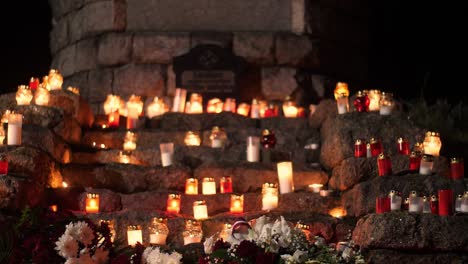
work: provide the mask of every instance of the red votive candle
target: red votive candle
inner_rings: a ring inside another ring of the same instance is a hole
[[[119,127],[119,123],[120,115],[118,111],[116,111],[114,112],[109,114],[108,117],[108,127],[113,128],[117,128]]]
[[[369,111],[369,107],[370,101],[366,93],[359,91],[353,103],[357,112],[367,112]]]
[[[381,214],[386,212],[390,212],[391,208],[390,203],[391,205],[391,202],[390,197],[377,197],[376,200],[376,212],[377,214]]]
[[[232,193],[233,191],[232,184],[232,180],[230,176],[225,176],[220,179],[220,193]]]
[[[370,140],[370,144],[372,157],[376,157],[377,156],[383,152],[383,148],[382,144],[380,140],[375,138],[371,138]]]
[[[409,159],[409,170],[415,171],[419,171],[421,161],[422,157],[418,153],[413,151],[414,152],[411,152]]]
[[[431,196],[430,205],[431,209],[431,213],[437,215],[438,213],[438,208],[439,204],[436,196],[434,195]]]
[[[4,175],[8,174],[8,161],[6,160],[0,160],[0,175]]]
[[[357,157],[366,157],[366,145],[364,140],[360,139],[356,139],[355,143],[354,152],[354,156]]]
[[[39,84],[39,79],[37,78],[32,77],[30,80],[29,85],[31,91],[34,91],[38,88]]]
[[[451,179],[457,180],[458,179],[463,179],[464,177],[464,163],[463,159],[453,157],[455,158],[451,158],[450,169],[450,175]]]
[[[440,216],[448,216],[453,214],[453,190],[451,189],[446,189],[444,190],[440,190],[438,191],[439,213]]]
[[[392,174],[392,170],[391,161],[389,157],[382,153],[380,153],[378,159],[377,158],[378,171],[378,175],[381,176],[388,176]]]
[[[397,145],[398,153],[402,155],[409,155],[410,153],[410,149],[408,140],[400,137],[397,141]]]

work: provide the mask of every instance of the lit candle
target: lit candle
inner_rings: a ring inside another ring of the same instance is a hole
[[[419,152],[412,151],[409,158],[409,170],[415,171],[419,171],[420,167],[421,160],[421,156],[419,153]]]
[[[357,112],[368,112],[369,110],[369,106],[370,102],[367,93],[364,91],[358,91],[358,92],[354,101],[353,100],[353,105],[354,105]]]
[[[278,188],[276,184],[270,183],[264,183],[262,186],[262,210],[270,210],[274,209],[278,207]]]
[[[416,195],[418,194],[414,191],[412,191],[409,197],[409,209],[408,207],[409,212],[418,213],[422,212],[422,198]]]
[[[130,163],[130,156],[125,153],[124,154],[121,150],[119,153],[119,162],[122,163],[126,164]]]
[[[465,178],[464,177],[464,162],[462,158],[453,157],[450,161],[450,169],[451,167],[450,174],[450,178],[456,180]]]
[[[167,207],[166,211],[170,213],[172,213],[179,214],[180,210],[181,200],[181,195],[177,194],[169,194],[168,196],[167,203]]]
[[[230,176],[225,176],[220,179],[220,193],[233,193],[232,180]]]
[[[167,226],[167,219],[159,218],[153,218],[151,225],[149,229],[150,233],[150,244],[153,245],[166,245],[166,240],[169,233],[169,230]]]
[[[231,195],[230,206],[230,212],[238,214],[243,213],[244,200],[244,196],[242,195],[237,195],[233,194]]]
[[[383,146],[380,140],[376,138],[371,138],[370,141],[371,153],[373,157],[378,156],[383,152]]]
[[[333,190],[322,190],[324,189],[320,190],[320,196],[325,197],[326,197],[330,196],[333,192]]]
[[[20,85],[19,87],[18,85],[18,89],[16,93],[16,100],[18,105],[29,105],[33,97],[32,93],[29,87],[29,86],[24,85]]]
[[[123,100],[118,96],[116,95],[108,94],[104,103],[103,104],[104,113],[108,115],[117,111],[118,112],[120,108],[125,108],[125,104]]]
[[[185,112],[191,114],[199,114],[203,113],[203,108],[202,97],[200,94],[196,93],[192,93],[190,97],[190,101],[187,103],[186,107]]]
[[[193,208],[194,218],[197,220],[205,219],[208,218],[208,213],[207,206],[205,201],[195,201],[193,204]]]
[[[462,199],[461,210],[462,213],[468,213],[468,191],[465,191],[465,192]]]
[[[265,118],[276,117],[277,117],[279,112],[279,108],[277,104],[269,102],[268,106],[265,113]]]
[[[253,99],[251,105],[250,117],[256,119],[260,118],[260,105],[258,100],[257,99]]]
[[[429,155],[423,155],[423,156],[420,162],[419,174],[424,175],[431,175],[432,173],[434,159],[433,156]]]
[[[313,191],[311,192],[318,193],[320,192],[322,187],[323,187],[323,184],[310,184],[309,187],[310,191],[311,190]]]
[[[0,175],[7,175],[8,173],[8,162],[5,158],[1,157],[0,160]]]
[[[285,102],[283,102],[282,109],[283,109],[283,113],[286,118],[296,118],[297,116],[298,110],[294,102],[287,98]]]
[[[224,240],[222,241],[227,241],[227,238],[231,235],[232,231],[231,228],[232,230],[232,225],[228,223],[225,223],[223,226],[223,228],[220,233],[219,236],[219,237]]]
[[[213,98],[209,100],[207,106],[207,113],[221,113],[223,110],[223,105],[224,105],[223,101],[218,98]]]
[[[343,95],[347,97],[349,97],[349,93],[348,84],[344,82],[337,82],[336,87],[335,85],[334,95],[335,99],[337,99]]]
[[[461,194],[459,194],[456,199],[455,202],[455,212],[461,212],[461,206],[463,195]]]
[[[389,195],[390,199],[391,207],[390,207],[392,212],[393,211],[400,210],[401,208],[402,199],[401,195],[399,195],[395,190],[391,190]]]
[[[139,116],[142,114],[143,108],[143,103],[140,96],[132,95],[131,96],[127,102],[126,107],[127,105],[127,129],[134,129],[138,120]]]
[[[201,224],[197,221],[191,220],[187,220],[185,225],[185,229],[183,232],[184,241],[184,245],[187,245],[193,243],[200,243],[203,235]]]
[[[422,199],[422,212],[424,213],[428,213],[428,214],[432,213],[431,208],[430,202],[428,198],[425,196],[423,196]]]
[[[3,145],[6,137],[4,128],[3,127],[3,122],[0,126],[0,145]]]
[[[38,87],[40,82],[38,78],[31,77],[29,84],[30,89],[33,91],[35,91]]]
[[[135,133],[131,132],[132,131],[127,131],[124,139],[123,150],[126,151],[133,151],[135,150],[137,145],[136,144],[136,137]]]
[[[423,141],[424,154],[426,154],[434,156],[439,156],[440,148],[441,150],[442,143],[440,139],[440,134],[436,132],[434,132],[428,131],[425,136],[424,143]]]
[[[68,88],[67,86],[67,91],[68,91],[76,95],[80,95],[80,91],[78,87],[74,87],[70,86]]]
[[[348,96],[344,95],[346,94],[342,94],[336,99],[337,101],[338,114],[344,114],[349,112],[349,103]]]
[[[341,207],[338,207],[334,208],[329,211],[329,215],[336,218],[341,218],[347,215],[347,213],[345,209]]]
[[[259,162],[260,160],[260,138],[255,136],[249,136],[247,139],[247,150],[246,152],[247,156],[246,158],[248,162]]]
[[[62,187],[64,188],[68,188],[68,183],[64,181],[62,181]]]
[[[219,127],[218,126],[214,126],[209,137],[209,138],[211,142],[211,147],[214,148],[220,148],[224,147],[224,144],[227,139],[227,136],[225,131]]]
[[[265,100],[261,100],[258,102],[259,106],[259,112],[260,118],[264,118],[265,117],[265,113],[268,107],[267,102]]]
[[[380,115],[389,115],[392,113],[394,106],[393,94],[389,93],[382,92],[381,97],[379,103],[380,110],[379,111]]]
[[[294,191],[293,178],[293,173],[292,162],[281,162],[277,163],[277,170],[279,181],[279,185],[281,195],[282,194],[289,193]]]
[[[383,153],[380,153],[377,160],[378,170],[378,175],[381,176],[388,176],[392,174],[392,169],[391,160],[388,156]]]
[[[200,136],[197,134],[191,131],[188,131],[185,136],[184,141],[185,145],[190,146],[200,146],[201,142]]]
[[[390,212],[390,198],[388,197],[377,197],[376,200],[376,212],[377,214],[381,214],[386,212]]]
[[[47,106],[49,102],[50,98],[50,94],[48,90],[41,85],[40,85],[35,92],[34,96],[34,100],[36,105]]]
[[[453,214],[453,190],[451,189],[446,189],[442,190],[438,190],[439,214],[441,216],[448,216]]]
[[[354,149],[354,156],[357,157],[366,157],[367,152],[366,151],[366,144],[364,140],[362,139],[356,139]]]
[[[176,88],[175,93],[174,99],[173,101],[172,112],[185,112],[185,106],[187,90],[185,89],[180,88]]]
[[[163,115],[164,113],[168,112],[168,107],[161,98],[155,97],[151,103],[147,106],[147,116],[150,118]]]
[[[410,153],[409,141],[406,139],[401,137],[397,139],[397,145],[398,153],[402,155],[409,155]]]
[[[197,195],[198,193],[198,180],[195,178],[189,178],[186,180],[185,189],[185,194],[190,195]]]
[[[141,226],[137,225],[129,225],[127,228],[127,237],[128,245],[130,246],[134,246],[138,243],[142,244],[143,239],[142,236],[142,231]]]
[[[239,104],[239,105],[237,109],[237,114],[244,116],[246,116],[246,118],[249,114],[250,109],[250,105],[246,103],[243,103]]]
[[[372,154],[371,145],[372,144],[368,143],[366,145],[366,156],[367,158],[371,158],[373,156]]]
[[[89,193],[86,195],[85,206],[86,213],[98,213],[99,211],[100,202],[99,198],[99,194],[91,193]]]
[[[380,107],[380,103],[381,93],[379,90],[370,90],[368,91],[369,105],[369,111],[379,111]]]
[[[12,112],[8,115],[7,144],[10,145],[21,145],[22,141],[22,128],[23,116],[20,114],[16,114]]]
[[[228,112],[236,113],[236,99],[232,98],[226,98],[225,101],[223,108],[223,111]]]
[[[160,143],[161,161],[162,166],[165,167],[170,166],[173,164],[174,148],[174,143],[170,142],[168,143]]]
[[[108,114],[108,124],[109,128],[118,128],[120,123],[120,116],[119,111],[115,111]]]
[[[437,215],[438,215],[438,200],[436,195],[432,195],[431,198],[430,204],[431,208],[431,213]]]
[[[62,88],[63,81],[63,77],[58,70],[52,69],[49,72],[47,80],[50,90],[61,90]]]
[[[205,195],[211,195],[216,194],[216,186],[214,178],[213,178],[205,177],[207,178],[203,178],[202,183],[202,193]]]
[[[55,205],[50,205],[49,208],[50,211],[56,213],[58,210],[58,206],[54,204]]]

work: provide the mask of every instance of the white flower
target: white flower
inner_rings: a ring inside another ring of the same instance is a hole
[[[313,243],[317,246],[325,246],[326,244],[326,242],[324,238],[320,237],[316,237],[315,239],[317,240]]]
[[[82,243],[86,246],[90,245],[93,239],[94,239],[94,235],[93,230],[89,227],[87,223],[83,221],[77,221],[79,222],[67,224],[65,234],[66,234],[72,237]]]
[[[144,251],[142,255],[142,264],[147,264],[147,260],[149,253],[151,253],[153,249],[151,248],[153,247],[147,247]]]
[[[342,256],[345,260],[349,260],[354,254],[353,249],[349,247],[346,247],[343,251]]]
[[[107,263],[108,259],[108,254],[110,253],[102,248],[97,248],[92,258],[96,264],[102,264]]]
[[[214,235],[210,237],[205,240],[204,245],[204,250],[206,254],[211,254],[212,252],[213,246],[215,242],[215,238]]]
[[[296,250],[293,255],[294,260],[298,263],[304,263],[308,258],[308,252],[306,251]]]
[[[80,262],[78,258],[68,258],[64,264],[80,264]]]
[[[288,254],[283,254],[285,255],[281,255],[281,259],[283,260],[285,264],[294,264],[294,260],[293,256],[292,256]]]
[[[148,264],[164,264],[164,260],[159,248],[160,247],[158,247],[154,249],[148,254],[146,259]]]
[[[59,255],[65,258],[69,258],[76,257],[76,256],[78,252],[78,244],[75,239],[71,236],[66,234],[63,234],[58,240],[56,243],[56,247],[55,248],[58,252]]]
[[[180,264],[183,256],[177,252],[174,252],[170,254],[171,255],[165,254],[167,257],[165,259],[165,264]]]
[[[257,234],[261,234],[263,228],[265,224],[267,224],[269,222],[269,218],[264,215],[254,221],[253,229]]]

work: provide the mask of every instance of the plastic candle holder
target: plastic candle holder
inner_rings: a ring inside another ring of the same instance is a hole
[[[277,184],[271,183],[264,183],[262,186],[262,210],[270,210],[274,209],[278,207],[278,188]]]
[[[223,111],[226,112],[230,112],[235,113],[236,111],[236,99],[234,98],[226,98],[223,107]]]
[[[189,114],[199,114],[203,113],[203,102],[202,95],[201,95],[197,93],[192,93],[190,97],[190,99],[188,103],[187,101],[185,112]]]
[[[273,131],[266,129],[265,128],[262,132],[262,135],[260,143],[263,147],[268,149],[270,148],[274,148],[277,142],[276,137]]]
[[[379,156],[383,151],[383,146],[381,141],[380,140],[380,139],[375,138],[371,138],[370,141],[371,154],[373,158],[374,157]]]
[[[357,112],[368,112],[369,110],[369,106],[370,102],[368,97],[366,93],[362,91],[359,91],[356,96],[355,101],[354,99],[353,104]]]
[[[357,157],[366,157],[366,144],[364,140],[362,139],[356,139],[354,147],[354,156]]]
[[[390,204],[391,202],[390,208],[391,206],[391,211],[394,211],[401,210],[402,200],[402,198],[400,194],[398,194],[395,190],[391,190],[389,195],[390,199]]]
[[[174,148],[174,143],[170,142],[168,143],[160,143],[161,162],[162,166],[165,167],[170,166],[173,164]]]
[[[249,136],[247,139],[247,140],[246,160],[249,162],[259,162],[260,160],[260,138],[256,136]]]
[[[349,93],[348,84],[344,82],[337,82],[337,83],[334,90],[334,96],[336,100],[341,96],[345,95],[343,96],[349,97]]]
[[[58,70],[54,69],[51,69],[47,77],[47,82],[50,89],[51,90],[61,90],[62,88],[63,81],[63,77]]]
[[[432,173],[433,165],[434,161],[434,157],[430,155],[423,155],[421,159],[420,167],[419,170],[419,174],[424,175],[431,175]]]
[[[184,141],[185,145],[188,146],[200,146],[201,142],[200,136],[197,134],[191,131],[188,131],[185,136]]]
[[[207,219],[208,217],[208,212],[207,205],[205,201],[195,201],[193,204],[193,209],[194,217],[196,220]]]
[[[100,205],[100,201],[99,194],[91,193],[87,193],[85,203],[85,207],[86,213],[99,213]]]
[[[442,216],[448,216],[453,214],[453,190],[451,189],[444,189],[438,191],[439,211],[439,215]]]
[[[379,214],[390,212],[391,208],[391,201],[390,197],[377,197],[376,200],[376,213]]]
[[[8,173],[8,161],[6,159],[2,158],[0,160],[0,175],[7,175]]]
[[[382,153],[380,154],[379,155],[377,160],[378,170],[378,175],[381,176],[388,176],[392,174],[392,170],[391,159],[386,155]]]
[[[431,213],[437,215],[438,215],[438,209],[439,205],[438,204],[438,200],[436,195],[432,195],[430,201]]]
[[[378,90],[369,90],[367,94],[369,99],[369,111],[379,111],[380,107],[381,92]]]
[[[197,195],[198,193],[198,180],[195,178],[189,178],[186,180],[185,189],[185,194],[190,195]]]
[[[202,239],[203,235],[203,234],[200,222],[192,220],[187,220],[185,226],[185,230],[183,231],[184,245],[187,245],[193,243],[200,243]]]
[[[21,145],[22,143],[22,130],[23,116],[20,114],[16,114],[12,112],[8,115],[8,125],[7,140],[7,144],[10,145]]]
[[[34,101],[36,105],[47,106],[49,102],[50,98],[50,94],[48,90],[44,87],[41,85],[39,85],[34,94]]]
[[[220,179],[220,193],[232,193],[233,191],[232,180],[230,176],[225,176]]]
[[[402,155],[408,155],[410,154],[410,150],[409,141],[406,139],[401,137],[397,139],[397,145],[398,153]]]
[[[213,98],[208,101],[206,111],[208,113],[221,113],[223,110],[223,106],[224,104],[222,100],[218,98]]]
[[[164,113],[168,112],[168,107],[165,103],[162,98],[156,97],[155,97],[151,103],[147,106],[147,110],[146,112],[148,117],[151,118],[163,115]]]
[[[230,205],[230,212],[234,214],[239,214],[243,213],[244,207],[244,196],[242,195],[231,194]]]
[[[179,194],[169,194],[168,196],[167,203],[167,207],[166,211],[170,213],[172,213],[179,214],[181,205],[181,195]]]
[[[348,96],[344,95],[346,94],[342,94],[336,99],[337,103],[337,106],[338,114],[344,114],[349,112],[349,103]]]
[[[185,112],[185,107],[187,91],[186,89],[178,88],[176,88],[172,108],[172,112]]]
[[[142,234],[142,230],[140,225],[129,225],[127,228],[127,241],[129,246],[134,246],[138,243],[142,244],[143,242]]]
[[[464,177],[464,162],[462,158],[458,158],[454,157],[455,158],[451,158],[450,163],[450,178],[456,180],[463,179]]]
[[[239,104],[239,105],[237,109],[237,114],[243,116],[247,117],[248,116],[249,116],[250,109],[250,105],[246,103],[243,103]]]
[[[433,132],[429,131],[425,133],[425,138],[423,142],[423,148],[424,154],[426,154],[434,156],[439,156],[440,148],[441,150],[442,143],[440,139],[440,134],[437,132]]]
[[[202,191],[203,195],[212,195],[216,194],[216,184],[214,178],[206,177],[202,179]]]
[[[412,151],[409,157],[409,170],[415,171],[419,171],[422,157],[418,152],[417,152]]]
[[[383,93],[382,91],[381,96],[379,103],[379,111],[380,115],[389,115],[392,113],[394,106],[393,94],[384,92]]]

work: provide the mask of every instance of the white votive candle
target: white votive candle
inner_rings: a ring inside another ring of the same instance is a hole
[[[21,145],[22,141],[22,121],[23,117],[21,114],[17,114],[11,113],[8,118],[8,123],[7,144],[10,145]]]
[[[260,160],[260,138],[255,136],[249,136],[247,139],[247,158],[246,158],[248,162],[259,162]]]
[[[293,180],[293,175],[292,162],[279,162],[281,163],[277,163],[277,170],[279,181],[279,185],[280,193],[282,194],[289,193],[294,191]]]

